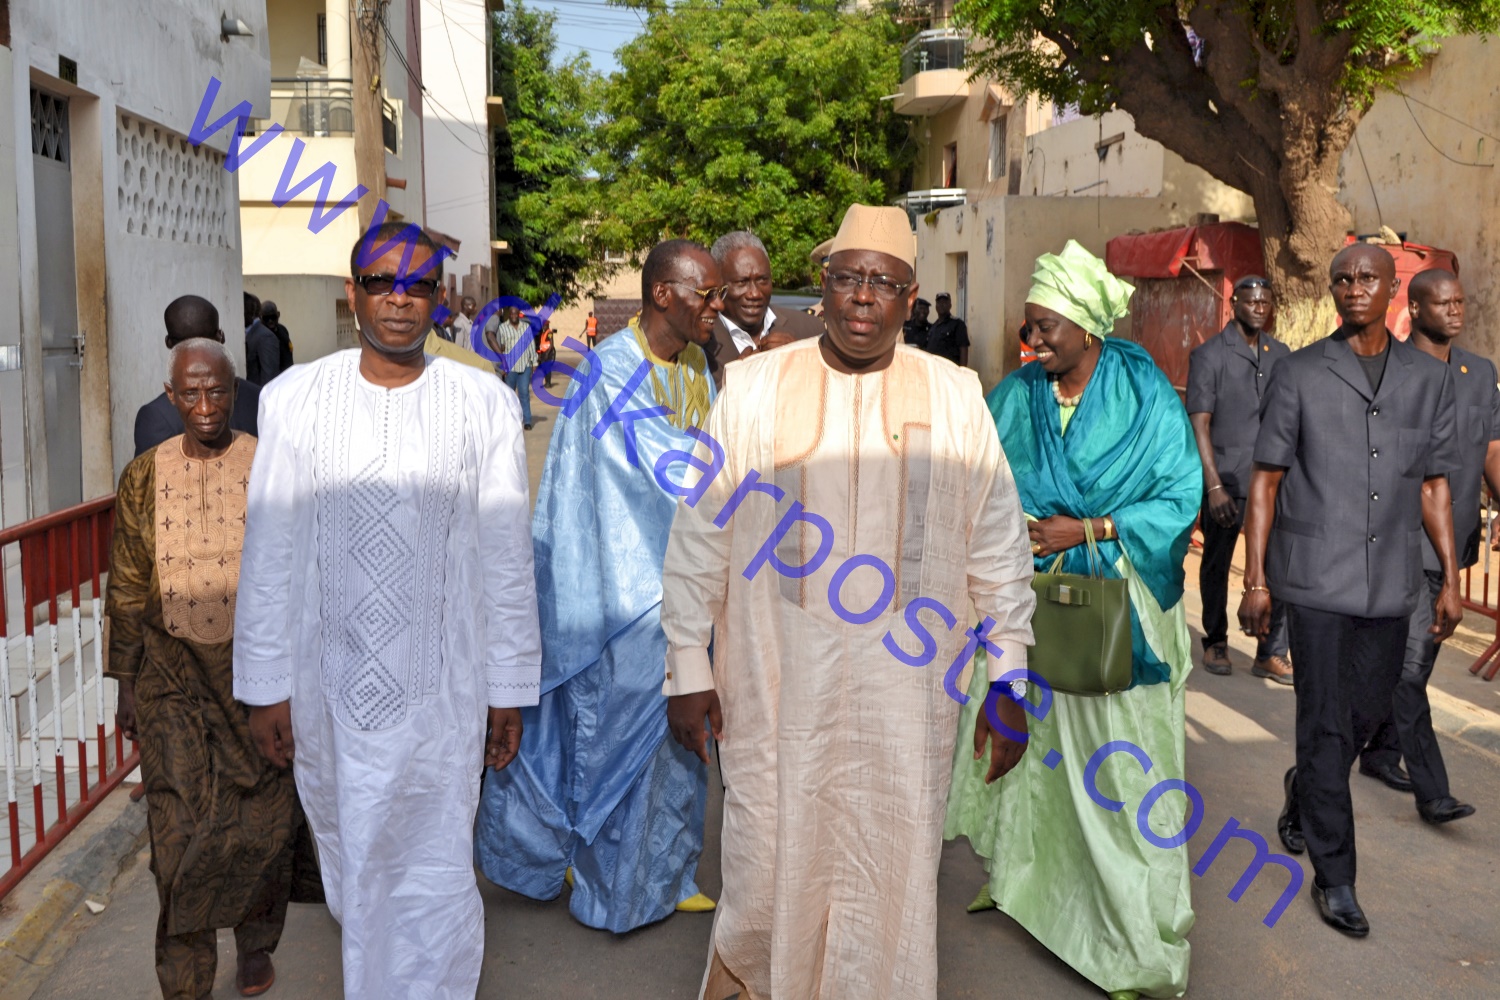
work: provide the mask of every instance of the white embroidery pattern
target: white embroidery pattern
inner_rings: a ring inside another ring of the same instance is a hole
[[[410,708],[438,691],[441,659],[442,598],[448,535],[461,466],[461,436],[453,416],[461,390],[438,366],[428,371],[425,398],[432,411],[420,420],[409,408],[422,403],[422,395],[373,392],[359,385],[356,354],[346,363],[327,368],[318,419],[319,562],[322,567],[323,683],[342,721],[358,730],[373,731],[400,725]],[[402,477],[399,462],[401,435],[423,427],[434,437],[425,449],[427,468],[418,475]],[[374,420],[359,420],[361,392],[372,402]],[[358,437],[367,442],[357,450],[369,456],[356,472],[353,455]]]

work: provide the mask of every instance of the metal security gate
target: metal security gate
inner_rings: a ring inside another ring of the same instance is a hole
[[[80,376],[84,339],[79,329],[75,263],[68,99],[31,88],[31,124],[40,298],[39,302],[44,375],[43,415],[47,448],[48,510],[59,510],[82,501]]]

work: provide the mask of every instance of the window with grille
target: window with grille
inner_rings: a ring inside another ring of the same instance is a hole
[[[994,181],[1005,177],[1008,169],[1006,142],[1006,133],[1008,122],[1008,116],[1002,113],[990,120],[989,180]]]
[[[68,104],[66,99],[32,88],[30,92],[31,112],[32,153],[65,164],[69,163],[68,122]]]

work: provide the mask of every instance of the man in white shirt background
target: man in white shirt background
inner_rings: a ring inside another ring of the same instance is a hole
[[[716,385],[722,387],[724,379],[724,366],[742,356],[761,350],[768,350],[796,340],[819,336],[823,331],[822,321],[793,308],[777,312],[770,307],[773,288],[769,256],[761,240],[750,231],[735,231],[720,237],[710,251],[718,265],[726,288],[722,311],[715,325],[713,339],[705,349]]]

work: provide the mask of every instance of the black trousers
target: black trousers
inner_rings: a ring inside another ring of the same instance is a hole
[[[1397,765],[1405,757],[1407,770],[1413,782],[1416,802],[1424,803],[1450,796],[1448,778],[1433,726],[1427,688],[1439,648],[1428,631],[1433,621],[1433,606],[1443,582],[1442,573],[1426,572],[1423,596],[1410,620],[1403,667],[1393,695],[1392,709],[1360,755],[1365,764],[1376,767]]]
[[[1227,641],[1229,624],[1227,615],[1228,581],[1234,550],[1241,531],[1241,523],[1226,527],[1219,525],[1212,517],[1206,502],[1201,509],[1200,526],[1205,538],[1200,566],[1199,585],[1202,602],[1203,645],[1205,649]],[[1263,659],[1272,655],[1284,656],[1288,650],[1285,605],[1273,599],[1271,629],[1268,637],[1258,640],[1257,659]],[[1237,498],[1241,521],[1246,505],[1245,500]]]
[[[1355,885],[1356,867],[1355,834],[1349,784],[1350,772],[1357,755],[1389,713],[1393,691],[1402,669],[1409,617],[1362,618],[1287,605],[1291,651],[1295,662],[1296,730],[1296,774],[1294,796],[1317,884],[1323,888]]]

